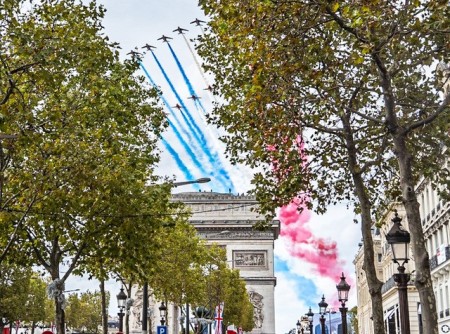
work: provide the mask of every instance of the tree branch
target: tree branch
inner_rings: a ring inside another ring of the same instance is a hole
[[[441,104],[437,107],[436,111],[431,115],[424,119],[413,123],[404,129],[405,134],[410,132],[414,130],[415,129],[428,124],[435,120],[439,115],[446,111],[449,106],[450,102],[450,91],[445,97]]]
[[[358,31],[355,29],[347,25],[342,18],[338,16],[335,12],[334,13],[328,4],[326,7],[326,11],[334,20],[341,28],[353,35],[360,41],[364,43],[368,43],[368,40],[359,35]]]
[[[16,240],[18,232],[21,228],[25,219],[28,215],[30,211],[36,200],[36,194],[29,204],[26,211],[25,212],[19,220],[16,226],[12,235],[2,253],[0,256],[0,262],[1,264],[12,245]]]

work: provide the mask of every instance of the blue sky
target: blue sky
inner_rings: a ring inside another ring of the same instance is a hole
[[[159,174],[171,176],[181,181],[190,177],[195,178],[210,176],[214,181],[205,185],[183,188],[187,191],[200,189],[208,191],[242,193],[249,190],[252,171],[242,166],[232,166],[225,157],[223,145],[218,141],[219,131],[212,126],[205,123],[204,114],[211,110],[214,97],[205,89],[208,82],[212,82],[213,78],[202,75],[188,46],[193,44],[189,41],[202,33],[202,29],[189,23],[196,18],[205,19],[195,0],[173,0],[169,1],[153,0],[101,0],[107,10],[104,22],[106,33],[112,41],[119,42],[122,47],[122,57],[129,57],[128,52],[147,43],[156,47],[154,57],[148,52],[144,57],[142,63],[149,81],[160,87],[163,94],[162,102],[173,125],[168,133],[164,136],[165,142],[161,143],[162,157]],[[310,305],[315,313],[322,294],[327,298],[333,298],[336,291],[335,286],[339,281],[338,276],[334,281],[320,276],[314,270],[314,266],[290,255],[288,242],[280,237],[275,243],[275,265],[277,280],[275,293],[276,333],[283,334],[294,328],[297,320],[308,311]],[[353,223],[354,215],[343,205],[330,208],[329,212],[322,216],[313,215],[308,223],[308,227],[316,237],[337,241],[340,258],[344,261],[343,268],[350,275],[350,279],[354,281],[354,271],[352,263],[357,250],[360,237],[360,226]],[[66,289],[79,288],[86,290],[86,281],[71,282]],[[356,305],[355,288],[350,289],[349,307]],[[170,45],[172,50],[158,38],[163,34],[172,37]],[[178,26],[188,29],[185,39],[174,31]],[[117,284],[111,281],[108,286],[113,296],[118,292]],[[188,98],[193,92],[202,99],[196,101]],[[185,105],[182,111],[175,108],[176,103]],[[183,115],[183,110],[189,112],[190,117]],[[110,313],[115,314],[113,301]],[[96,285],[90,290],[99,289]]]

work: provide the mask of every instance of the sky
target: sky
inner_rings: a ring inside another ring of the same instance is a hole
[[[163,135],[161,161],[158,174],[172,177],[178,181],[191,180],[202,177],[210,177],[212,181],[203,185],[189,186],[180,190],[199,190],[219,192],[245,193],[249,190],[252,171],[244,166],[233,166],[227,161],[223,145],[218,139],[220,131],[205,122],[205,114],[211,111],[215,99],[206,88],[215,80],[200,70],[201,60],[195,52],[193,39],[204,32],[202,27],[189,23],[196,19],[207,20],[195,0],[100,0],[107,10],[103,23],[106,35],[113,41],[121,44],[121,58],[130,57],[127,53],[136,48],[140,53],[146,50],[140,48],[146,44],[154,46],[153,52],[146,51],[141,61],[141,74],[147,78],[149,84],[158,86],[162,92],[161,101],[170,122],[169,131]],[[294,328],[297,321],[311,307],[313,312],[318,312],[318,305],[323,294],[328,303],[337,310],[338,305],[336,288],[341,272],[345,273],[348,282],[352,285],[348,307],[356,306],[356,297],[353,261],[361,238],[360,225],[353,222],[356,217],[345,205],[330,207],[326,215],[305,214],[299,217],[294,207],[282,210],[281,235],[275,243],[275,273],[277,280],[275,291],[275,304],[276,334],[283,334]],[[86,281],[73,279],[65,288],[86,290]],[[120,291],[117,283],[111,281],[107,286],[113,296]],[[183,36],[172,31],[178,27],[188,29]],[[172,38],[168,44],[159,39],[163,34]],[[112,298],[112,308],[110,313],[114,314],[115,298]],[[193,95],[201,99],[188,99]],[[99,288],[95,286],[90,290]]]

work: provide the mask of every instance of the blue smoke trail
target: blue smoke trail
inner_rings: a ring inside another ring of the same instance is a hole
[[[192,117],[184,103],[180,97],[167,74],[158,59],[154,52],[151,52],[153,57],[170,87],[172,91],[175,95],[179,103],[186,112],[187,113],[182,113],[182,115],[191,131],[192,131],[206,157],[213,168],[219,163],[220,164],[220,160],[216,152],[212,155],[209,149],[205,138],[202,132]],[[218,175],[223,187],[226,188],[228,187],[232,192],[235,192],[235,188],[233,183],[227,172],[221,166],[218,170]],[[190,121],[190,122],[185,118],[186,114]],[[197,136],[196,129],[201,136]],[[180,62],[178,61],[179,66],[181,66]],[[167,43],[169,46],[170,47],[169,43]],[[191,85],[192,92],[193,90]],[[172,54],[176,57],[176,55]]]
[[[186,122],[186,123],[196,138],[199,144],[205,142],[203,133],[196,123],[195,121],[189,113],[185,113],[181,112],[182,116]],[[187,110],[186,106],[178,94],[170,79],[159,61],[154,52],[151,52],[155,60],[163,75],[170,87],[172,91],[175,95],[179,103],[184,110]],[[205,153],[208,151],[202,146],[202,148]]]
[[[176,136],[185,150],[188,154],[192,160],[194,164],[201,172],[204,175],[212,176],[210,172],[209,174],[203,167],[203,166],[197,158],[195,154],[183,138],[180,133],[176,126],[168,119],[169,124],[172,128]],[[144,65],[141,63],[140,65],[149,80],[154,87],[156,87],[156,85],[149,74]],[[168,105],[166,100],[165,99],[161,94],[160,96],[161,98],[166,105]],[[176,154],[175,150],[171,147],[171,149],[167,148],[169,152],[173,152]],[[168,142],[163,139],[163,142],[168,145],[170,145]],[[185,170],[187,170],[185,165],[183,163],[184,169]],[[174,155],[174,159],[176,160],[176,158]],[[183,172],[183,168],[180,167],[182,170]]]
[[[208,159],[212,166],[218,166],[218,172],[222,179],[226,180],[227,184],[229,185],[232,192],[235,192],[235,188],[233,183],[229,175],[222,165],[217,153],[207,154]],[[195,91],[192,86],[179,60],[174,51],[169,43],[167,44],[174,59],[185,81],[189,91],[191,95],[197,96]],[[206,112],[203,106],[199,100],[194,100],[196,107],[200,106],[204,113]],[[204,144],[207,148],[206,142]]]
[[[163,144],[170,154],[174,159],[178,167],[183,174],[187,181],[188,180],[192,180],[196,179],[194,177],[184,163],[177,153],[169,143],[163,138],[162,137],[162,142]],[[200,188],[198,184],[193,184],[193,186],[197,189],[195,190],[200,190]]]
[[[192,143],[194,139],[192,137],[191,133],[185,130],[185,129],[181,123],[177,115],[177,113],[175,113],[173,109],[168,102],[164,97],[162,94],[158,94],[167,108],[168,109],[175,120],[178,127],[180,128],[184,135],[188,137],[189,142]],[[142,70],[143,70],[153,87],[157,88],[157,86],[145,67],[141,62],[140,66]],[[177,127],[176,129],[178,131],[179,131]]]
[[[197,95],[190,82],[180,62],[173,49],[169,43],[167,43],[167,44],[174,59],[183,77],[188,88],[190,94],[194,96],[198,96]],[[206,111],[202,104],[200,100],[194,100],[194,102],[200,106],[204,113],[206,113]]]

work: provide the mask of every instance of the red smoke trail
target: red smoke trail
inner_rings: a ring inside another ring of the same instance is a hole
[[[337,284],[339,283],[341,274],[345,271],[343,269],[344,261],[339,258],[336,241],[315,237],[309,229],[308,224],[312,213],[304,207],[302,212],[297,210],[301,205],[298,200],[294,200],[288,205],[281,208],[279,212],[279,217],[281,224],[281,236],[285,237],[290,255],[312,265],[314,271],[321,276],[328,278]],[[337,299],[337,292],[332,296],[328,296],[327,300],[332,308],[336,309],[340,306]],[[352,284],[351,280],[345,273],[347,283]]]
[[[332,279],[337,281],[341,274],[344,262],[339,260],[337,244],[333,241],[315,237],[309,229],[308,224],[311,214],[307,209],[303,207],[303,211],[299,213],[299,201],[294,200],[292,203],[282,208],[279,213],[279,217],[282,225],[280,234],[286,238],[290,247],[289,251],[291,255],[312,264],[318,274]]]
[[[311,217],[311,213],[302,203],[301,199],[294,199],[290,204],[281,208],[278,215],[281,223],[281,229],[280,234],[284,237],[287,242],[289,254],[294,257],[311,264],[315,272],[322,276],[330,279],[334,282],[339,283],[340,277],[343,272],[344,261],[339,258],[338,250],[336,242],[334,241],[316,237],[310,230],[308,224]],[[299,152],[303,155],[303,142],[301,138],[297,138]],[[337,303],[337,298],[333,298],[332,307],[340,307]],[[275,151],[275,147],[269,146],[267,151]],[[277,165],[275,160],[273,166],[275,169]],[[352,284],[348,278],[347,283]]]

